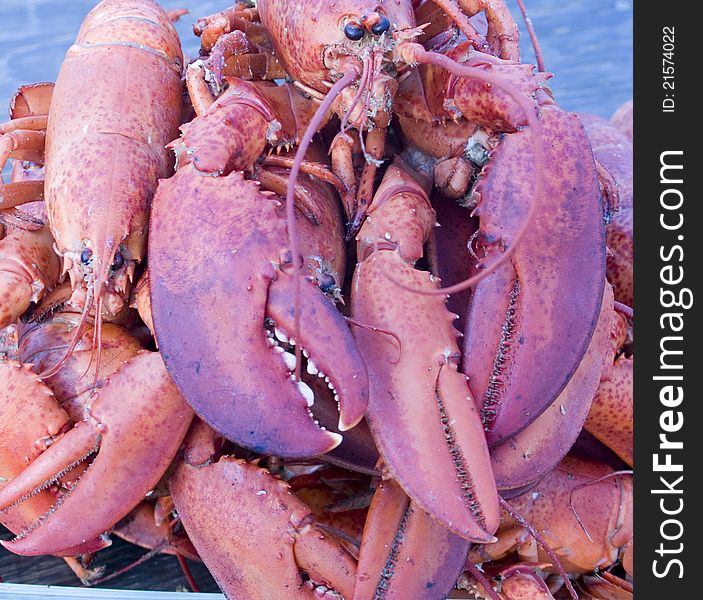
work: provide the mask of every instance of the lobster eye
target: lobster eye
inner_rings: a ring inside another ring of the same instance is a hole
[[[115,255],[112,267],[113,270],[117,270],[121,268],[124,264],[124,260],[123,256],[120,251],[117,251]]]
[[[81,253],[80,258],[80,260],[82,264],[87,266],[89,264],[92,257],[92,250],[88,248],[84,248]]]
[[[354,22],[348,22],[344,28],[344,33],[347,38],[353,41],[357,41],[361,39],[364,35],[364,29],[362,25],[358,23]]]
[[[319,288],[325,293],[329,292],[335,289],[336,285],[336,280],[332,275],[328,274],[323,274],[318,280]]]
[[[390,28],[390,22],[388,18],[383,14],[379,19],[371,28],[371,32],[375,35],[380,35],[385,32]]]

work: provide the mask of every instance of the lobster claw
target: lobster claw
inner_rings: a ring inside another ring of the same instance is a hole
[[[85,419],[57,439],[23,471],[0,490],[0,510],[22,501],[88,460],[92,459],[85,472],[76,484],[48,514],[13,541],[1,543],[16,554],[31,555],[62,553],[65,549],[100,536],[133,509],[160,479],[175,455],[191,421],[192,413],[180,396],[168,376],[158,353],[143,352],[128,361],[100,387],[84,396],[86,402]]]
[[[435,214],[423,189],[415,183],[404,168],[394,165],[388,169],[369,209],[369,216],[357,238],[361,260],[357,265],[352,285],[352,314],[356,320],[372,327],[356,329],[354,333],[369,368],[370,394],[367,421],[387,469],[414,501],[452,532],[470,541],[490,542],[499,523],[498,500],[485,435],[465,377],[457,369],[459,354],[454,315],[447,311],[445,296],[417,294],[414,290],[434,291],[438,284],[432,276],[411,266],[423,255],[423,244],[435,222]],[[396,277],[404,286],[396,285]]]
[[[611,323],[613,319],[613,294],[611,285],[606,282],[599,319],[585,355],[566,387],[546,410],[522,431],[491,450],[491,459],[497,487],[505,498],[505,492],[514,492],[539,480],[552,470],[564,457],[574,444],[586,420],[603,371],[604,359],[607,360],[611,345]]]
[[[161,183],[155,198],[150,229],[150,268],[153,321],[158,344],[173,380],[199,416],[228,439],[260,453],[289,457],[312,456],[327,452],[341,443],[341,435],[319,428],[310,411],[315,397],[309,386],[295,380],[295,344],[302,345],[302,353],[309,372],[324,373],[329,386],[334,389],[340,407],[339,430],[351,428],[362,419],[368,395],[366,369],[345,322],[332,303],[309,282],[300,281],[300,334],[297,340],[294,314],[295,276],[285,271],[291,258],[287,246],[287,233],[279,202],[259,192],[257,182],[245,180],[239,171],[224,177],[201,177],[189,164]],[[192,221],[198,222],[197,236],[192,235]]]
[[[400,486],[393,479],[380,482],[370,507],[362,539],[353,600],[364,600],[368,598],[445,598],[451,591],[464,566],[470,545],[467,541],[453,534],[440,525],[407,497]]]
[[[309,508],[291,492],[289,486],[255,464],[227,456],[218,459],[213,454],[213,433],[204,423],[196,423],[187,441],[184,459],[171,477],[170,487],[179,516],[196,549],[227,597],[256,599],[275,598],[282,599],[321,598],[323,592],[332,587],[346,598],[352,597],[356,567],[354,559],[333,537],[326,534],[318,527]],[[300,571],[306,572],[310,578],[305,582]]]
[[[11,361],[0,361],[0,379],[4,383],[0,395],[0,481],[11,481],[50,444],[52,439],[68,424],[68,417],[47,385],[41,381],[29,366]],[[43,490],[20,504],[0,513],[0,523],[17,534],[27,529],[37,518],[51,510],[55,498],[51,490]],[[74,547],[64,549],[60,554],[71,555],[91,553],[108,546],[110,542],[103,535]]]
[[[463,369],[477,398],[489,445],[494,447],[525,428],[551,404],[568,383],[586,351],[597,322],[602,300],[605,275],[605,230],[596,170],[586,133],[577,116],[549,106],[542,106],[540,120],[543,128],[546,173],[545,192],[539,203],[539,212],[511,258],[511,263],[503,265],[476,286],[472,293],[466,321]],[[531,198],[534,173],[528,130],[506,135],[483,170],[474,192],[479,203],[475,212],[480,218],[479,233],[486,247],[487,265],[506,247],[512,244],[515,233],[527,214],[526,198]]]

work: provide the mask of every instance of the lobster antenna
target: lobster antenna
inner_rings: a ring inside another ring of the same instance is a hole
[[[535,173],[535,189],[532,201],[529,205],[527,214],[515,238],[499,257],[477,274],[463,281],[449,287],[424,290],[408,286],[386,271],[382,271],[386,277],[403,289],[423,295],[447,295],[460,292],[473,287],[504,264],[514,253],[527,232],[535,214],[537,205],[544,195],[545,189],[545,163],[542,128],[536,113],[536,108],[520,95],[515,87],[498,77],[475,68],[459,64],[447,56],[426,51],[420,44],[409,44],[412,58],[418,63],[433,64],[444,68],[459,77],[470,77],[484,81],[506,92],[521,107],[527,118],[534,153]]]
[[[92,287],[89,287],[87,296],[80,320],[69,343],[67,350],[55,365],[44,371],[38,375],[41,379],[45,379],[54,376],[65,364],[72,355],[82,336],[85,330],[90,310],[92,309],[94,300]]]
[[[193,593],[199,593],[200,589],[184,557],[180,552],[176,552],[176,558],[183,573]]]
[[[465,566],[465,568],[469,573],[473,579],[481,585],[490,598],[492,600],[502,600],[501,596],[494,590],[490,582],[482,571],[475,565],[471,561],[467,559]]]
[[[545,67],[540,45],[532,21],[527,12],[527,10],[523,0],[516,0],[521,13],[529,36],[532,44],[539,72],[545,72]]]
[[[301,140],[292,165],[287,185],[286,202],[286,213],[288,229],[288,236],[292,257],[295,276],[294,309],[294,323],[295,337],[300,338],[300,272],[302,268],[302,262],[299,250],[299,241],[295,213],[295,191],[301,167],[313,138],[321,126],[330,107],[342,90],[351,85],[358,75],[357,70],[349,70],[333,85],[314,114]],[[296,380],[300,381],[301,357],[301,345],[296,343],[296,369],[295,374]]]
[[[573,600],[580,600],[561,562],[552,549],[547,543],[540,533],[533,527],[529,523],[523,515],[518,512],[515,508],[499,495],[499,501],[502,508],[523,527],[528,530],[535,540],[543,549],[562,578]]]
[[[569,496],[569,506],[577,522],[590,542],[594,542],[588,531],[577,512],[573,504],[573,496],[575,492],[586,487],[597,484],[608,479],[624,475],[633,475],[633,470],[622,470],[610,473],[591,481],[580,484],[571,489]]]
[[[352,318],[348,316],[344,316],[344,319],[350,324],[375,333],[380,333],[391,337],[396,343],[398,347],[398,357],[394,364],[396,364],[400,359],[402,351],[402,343],[398,335],[391,331],[386,329],[366,324]]]
[[[131,563],[111,573],[97,579],[91,581],[85,584],[86,587],[93,587],[98,586],[126,573],[133,569],[150,560],[161,552],[170,545],[169,540],[164,540],[152,549]]]

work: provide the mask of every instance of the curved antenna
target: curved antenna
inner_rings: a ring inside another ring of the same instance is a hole
[[[556,554],[539,532],[533,527],[529,523],[524,516],[499,495],[499,501],[502,508],[523,527],[528,530],[537,543],[541,546],[550,559],[557,570],[573,600],[580,600],[564,568]]]
[[[357,70],[349,70],[333,85],[313,116],[302,138],[294,159],[288,180],[286,199],[286,215],[288,227],[288,235],[295,274],[294,315],[294,323],[295,337],[300,338],[300,273],[302,265],[299,249],[299,241],[295,213],[295,191],[302,163],[314,136],[321,126],[326,115],[332,104],[343,89],[351,85],[358,76]],[[300,344],[296,344],[296,369],[295,374],[296,380],[300,380],[301,350]]]
[[[532,44],[539,72],[545,72],[545,67],[542,53],[538,38],[534,29],[533,23],[527,12],[527,10],[523,0],[516,0],[521,13],[529,36]]]

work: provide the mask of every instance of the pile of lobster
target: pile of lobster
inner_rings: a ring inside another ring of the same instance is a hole
[[[12,164],[11,181],[0,183],[0,353],[0,522],[17,535],[3,545],[16,554],[87,557],[110,543],[108,532],[154,549],[203,560],[228,598],[435,599],[452,592],[492,599],[632,598],[632,142],[617,126],[599,118],[563,112],[554,101],[545,71],[520,62],[517,27],[503,0],[262,0],[238,3],[197,23],[201,57],[185,62],[170,15],[151,0],[103,0],[86,18],[54,84],[24,85],[12,101],[9,121],[0,126],[0,168]]]

